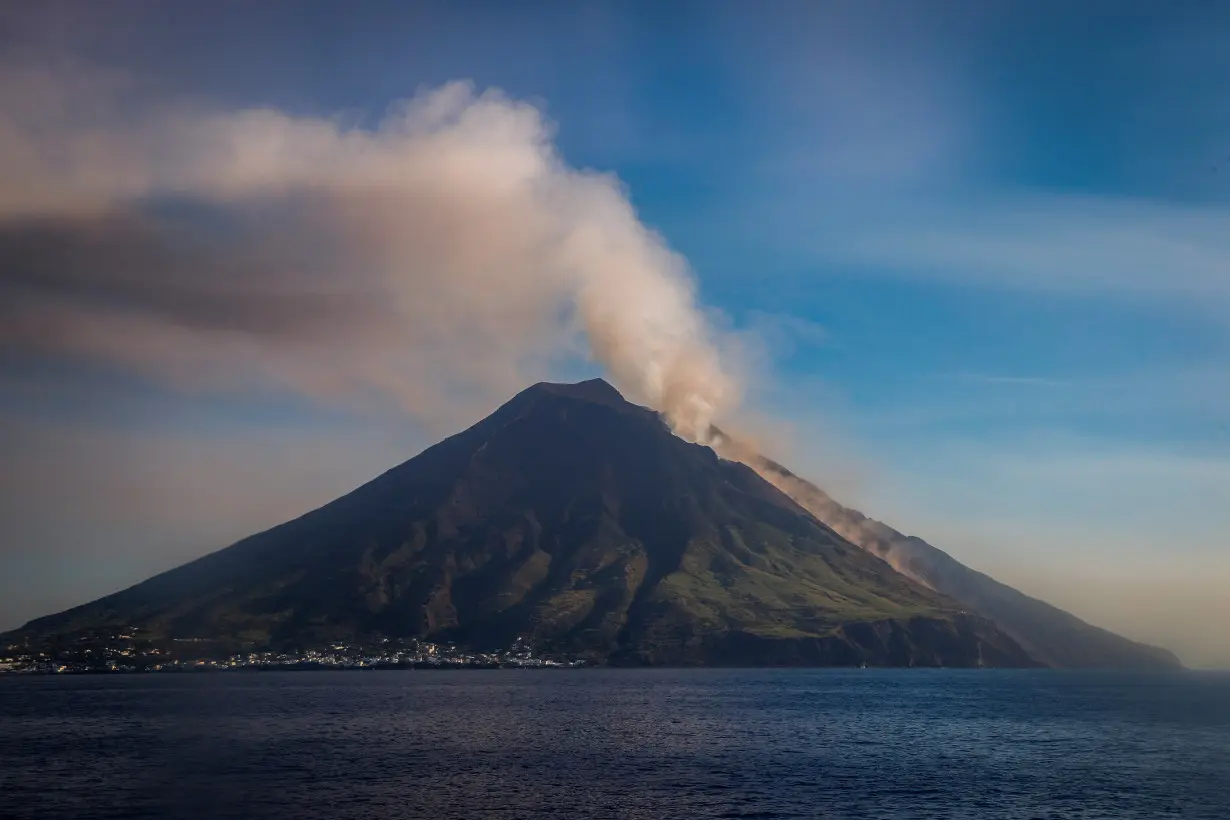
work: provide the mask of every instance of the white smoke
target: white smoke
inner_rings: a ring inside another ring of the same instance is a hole
[[[621,390],[664,413],[681,436],[696,439],[739,401],[739,382],[721,356],[726,342],[700,312],[687,263],[641,222],[616,178],[567,166],[554,146],[552,126],[530,105],[460,82],[415,94],[369,129],[270,109],[220,110],[152,94],[139,80],[69,63],[56,65],[0,65],[0,302],[0,349],[90,360],[187,385],[232,386],[272,385],[347,400],[383,395],[425,421],[449,420],[506,396],[580,352],[600,362]]]

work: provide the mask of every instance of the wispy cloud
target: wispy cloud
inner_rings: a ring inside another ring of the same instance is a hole
[[[961,430],[978,431],[985,436],[1018,438],[1038,430],[1062,430],[1124,436],[1139,443],[1144,441],[1188,443],[1199,440],[1211,444],[1230,441],[1230,366],[1221,359],[1190,366],[1144,367],[1125,373],[1083,373],[1056,379],[976,374],[945,374],[897,379],[885,388],[883,402],[843,412],[855,421],[862,437],[900,440]]]
[[[1014,387],[1057,387],[1069,384],[1067,380],[1036,376],[1022,375],[1011,375],[959,372],[948,374],[939,374],[937,378],[984,385],[1000,385]]]
[[[830,343],[830,336],[827,330],[819,323],[793,314],[752,310],[745,315],[744,329],[766,346],[772,355],[786,357],[801,351],[811,349]]]
[[[1181,206],[1159,202],[1040,194],[1028,196],[1009,196],[919,208],[904,207],[889,215],[843,225],[818,237],[813,249],[820,258],[855,267],[868,275],[891,277],[920,277],[984,287],[1044,291],[1057,294],[1096,295],[1162,302],[1215,312],[1221,320],[1230,320],[1230,207]]]

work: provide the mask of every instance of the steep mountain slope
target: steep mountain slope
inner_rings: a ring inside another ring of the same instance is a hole
[[[757,464],[762,475],[839,534],[881,558],[908,577],[965,605],[971,610],[991,619],[1040,662],[1049,666],[1068,668],[1181,668],[1181,663],[1166,649],[1141,644],[1092,625],[1056,607],[1022,593],[964,565],[920,538],[907,536],[855,510],[844,507],[814,485],[798,477],[781,465],[763,458]]]
[[[226,637],[274,646],[364,635],[427,637],[478,646],[503,646],[521,635],[548,649],[626,664],[776,664],[1033,665],[1031,657],[993,624],[908,578],[827,528],[743,464],[722,460],[713,451],[676,438],[654,413],[627,402],[604,381],[572,385],[539,384],[521,393],[487,418],[323,508],[99,601],[27,624],[23,634],[59,634],[106,624],[140,626],[156,634],[180,637]]]

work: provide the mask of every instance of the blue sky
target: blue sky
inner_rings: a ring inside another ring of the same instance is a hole
[[[458,78],[537,104],[556,127],[556,143],[569,165],[616,173],[641,217],[692,265],[702,303],[733,328],[760,331],[772,354],[772,371],[756,381],[749,403],[789,425],[795,466],[894,527],[926,537],[974,566],[1125,634],[1172,645],[1191,662],[1230,664],[1230,562],[1230,34],[1230,9],[1220,3],[678,3],[377,3],[65,5],[7,20],[10,42],[137,73],[162,90],[235,108],[266,106],[290,113],[375,123],[393,101]],[[429,443],[435,433],[393,416],[365,417],[279,393],[201,394],[84,367],[49,370],[10,360],[0,394],[11,437],[31,460],[63,462],[86,453],[134,493],[197,498],[181,511],[111,521],[96,473],[82,467],[75,515],[49,490],[35,503],[13,490],[8,550],[0,556],[0,584],[20,584],[0,607],[0,627],[109,591],[329,499]],[[272,491],[289,469],[306,478]]]

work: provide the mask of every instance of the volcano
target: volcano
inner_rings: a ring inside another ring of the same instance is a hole
[[[383,637],[451,641],[478,649],[504,647],[520,637],[546,650],[617,665],[825,665],[1036,666],[1042,663],[995,623],[848,540],[746,466],[676,437],[655,412],[630,403],[602,379],[573,384],[539,384],[526,389],[486,418],[322,508],[98,601],[31,622],[12,635],[44,636],[131,625],[157,637],[225,639],[268,648]]]

